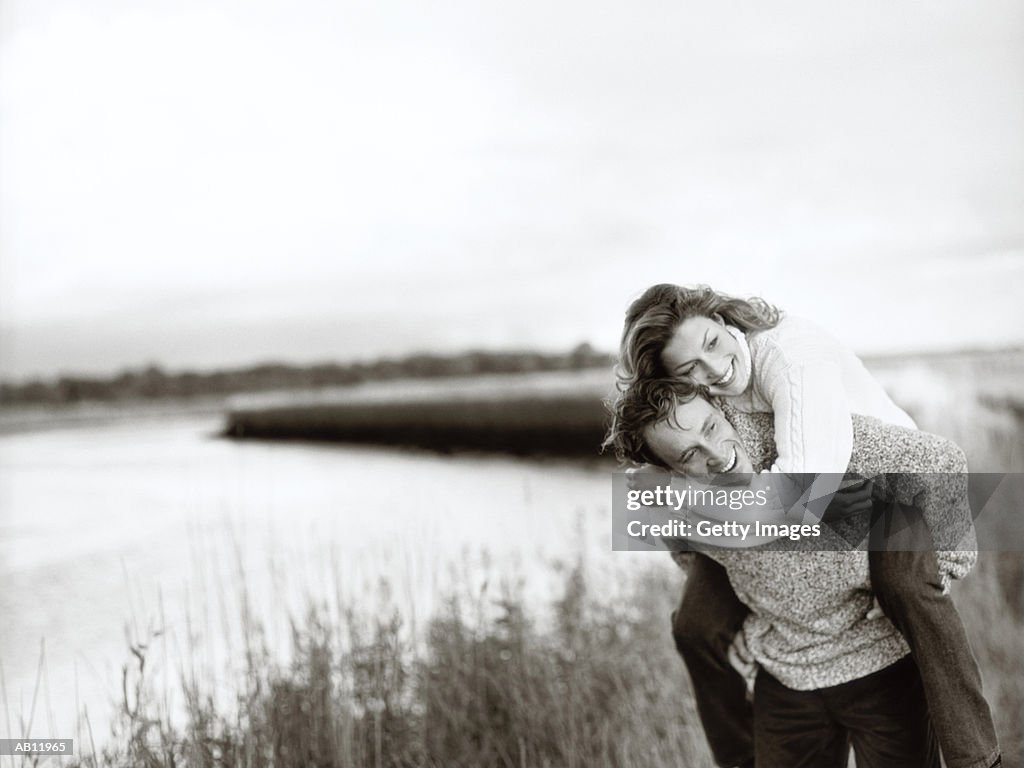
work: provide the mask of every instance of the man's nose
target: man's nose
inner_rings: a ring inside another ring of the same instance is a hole
[[[705,449],[708,457],[707,464],[712,471],[718,471],[727,464],[728,456],[728,452],[721,443],[715,441],[708,444]]]

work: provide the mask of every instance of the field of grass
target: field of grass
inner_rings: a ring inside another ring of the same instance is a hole
[[[261,766],[283,768],[314,766],[558,767],[583,766],[711,766],[686,675],[668,634],[668,615],[677,602],[682,579],[671,564],[658,562],[641,571],[614,595],[594,594],[581,567],[565,568],[562,591],[548,609],[528,606],[516,593],[492,593],[486,585],[451,596],[420,637],[411,637],[404,616],[385,604],[360,612],[319,605],[292,623],[293,655],[286,663],[271,657],[262,639],[266,635],[242,607],[236,619],[249,628],[237,656],[246,660],[238,679],[216,682],[195,668],[195,659],[180,659],[179,698],[185,702],[184,720],[166,710],[167,695],[153,681],[148,655],[155,654],[155,639],[137,643],[124,673],[123,700],[113,742],[96,752],[86,749],[79,766]],[[956,594],[985,678],[1009,768],[1019,766],[1024,740],[1022,670],[1024,655],[1024,616],[1011,612],[1001,597],[997,558],[987,556]]]
[[[328,610],[315,608],[293,626],[294,654],[286,665],[269,658],[257,626],[243,649],[247,670],[234,684],[232,705],[218,708],[212,702],[223,699],[202,676],[183,672],[180,683],[186,706],[186,722],[174,728],[147,674],[144,651],[125,670],[125,698],[115,743],[95,757],[88,755],[79,765],[174,766],[587,766],[678,765],[681,755],[697,766],[708,762],[684,673],[667,634],[667,619],[679,581],[668,565],[639,577],[626,599],[602,600],[590,593],[580,568],[566,570],[563,592],[547,612],[531,612],[519,595],[482,590],[452,596],[419,638],[412,638],[402,616],[382,605],[372,616],[345,611],[341,623],[328,618]]]
[[[867,360],[868,368],[879,379],[896,402],[913,416],[921,428],[952,439],[966,451],[971,472],[1024,472],[1024,350],[999,351],[877,359]]]

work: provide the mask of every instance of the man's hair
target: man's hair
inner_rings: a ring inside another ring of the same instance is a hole
[[[614,401],[605,402],[611,414],[611,424],[602,446],[603,450],[612,448],[618,460],[623,463],[650,464],[664,467],[665,463],[651,451],[644,436],[644,429],[672,418],[676,407],[697,397],[710,398],[706,390],[674,379],[638,380],[619,392]]]

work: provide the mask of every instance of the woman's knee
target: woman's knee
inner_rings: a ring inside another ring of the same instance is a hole
[[[691,565],[681,604],[672,615],[672,635],[680,653],[711,651],[717,654],[723,654],[742,624],[749,610],[737,598],[723,567],[703,556],[698,556]]]
[[[727,601],[703,603],[695,606],[696,601],[685,599],[672,616],[672,635],[678,652],[684,655],[692,654],[711,655],[723,658],[737,631],[741,628],[748,609],[737,601],[735,605]]]
[[[911,611],[917,606],[929,603],[942,594],[941,580],[938,576],[935,553],[929,552],[873,552],[870,560],[872,588],[886,613],[892,618],[891,611]]]
[[[683,655],[700,652],[709,649],[713,646],[714,628],[707,622],[702,620],[699,614],[686,609],[685,602],[672,613],[672,636],[678,652]]]

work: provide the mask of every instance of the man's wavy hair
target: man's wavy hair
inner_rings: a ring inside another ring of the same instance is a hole
[[[782,316],[779,309],[759,298],[745,300],[722,294],[704,285],[688,287],[671,284],[658,284],[649,288],[631,304],[626,314],[616,374],[618,390],[623,391],[640,381],[671,378],[662,361],[662,352],[676,330],[686,319],[699,316],[710,317],[719,316],[728,324],[746,332],[769,329],[777,325]]]
[[[644,437],[644,432],[646,428],[673,418],[675,407],[698,397],[710,398],[706,389],[675,380],[666,379],[638,380],[625,389],[620,390],[617,397],[606,404],[611,414],[611,423],[601,450],[612,449],[620,463],[649,464],[665,467],[665,463],[651,451]]]

